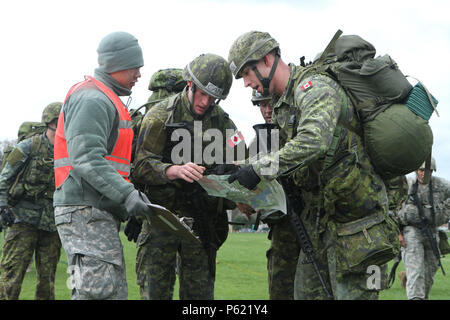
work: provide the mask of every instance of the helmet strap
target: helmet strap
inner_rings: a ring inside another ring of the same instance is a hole
[[[192,102],[192,108],[194,105],[194,99],[195,95],[196,87],[195,83],[192,80],[192,85],[190,89],[190,90],[192,94],[192,99],[191,104]]]
[[[256,66],[256,64],[253,64],[250,66],[256,75],[258,79],[261,83],[263,87],[263,94],[269,94],[269,89],[270,83],[276,70],[280,57],[280,55],[278,51],[275,55],[275,59],[268,77],[263,78]]]

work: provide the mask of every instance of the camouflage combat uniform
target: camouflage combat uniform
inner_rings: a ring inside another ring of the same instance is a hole
[[[284,216],[276,219],[262,219],[263,222],[268,224],[269,229],[268,239],[272,241],[270,247],[266,253],[267,261],[268,281],[269,299],[274,300],[294,300],[294,283],[300,249],[293,229],[288,217]],[[256,139],[249,144],[249,150],[254,150],[252,144],[257,143]]]
[[[206,130],[213,128],[219,129],[225,138],[227,128],[233,133],[236,129],[235,125],[219,105],[211,106],[202,117],[198,117],[194,112],[187,97],[187,88],[181,92],[152,107],[143,119],[137,148],[135,168],[132,175],[132,179],[137,187],[146,193],[151,201],[164,206],[181,217],[185,216],[194,218],[193,230],[201,238],[204,234],[210,244],[206,246],[188,242],[166,232],[151,228],[148,235],[141,234],[137,243],[147,241],[147,252],[138,263],[145,263],[142,259],[148,259],[149,267],[144,280],[148,285],[146,295],[149,299],[172,299],[175,276],[175,268],[177,251],[180,256],[179,276],[180,284],[180,299],[214,299],[215,261],[216,251],[227,237],[228,229],[226,209],[231,209],[227,201],[208,196],[197,183],[192,184],[179,180],[170,181],[165,174],[165,170],[172,165],[171,152],[173,147],[166,124],[173,123],[201,121],[203,135]],[[209,143],[203,140],[201,148],[202,152]],[[208,169],[212,165],[203,164]],[[205,238],[201,241],[205,243]]]
[[[272,300],[294,300],[294,283],[300,249],[290,222],[287,216],[285,216],[278,221],[273,223],[268,223],[270,229],[268,238],[271,240],[271,247],[266,251],[267,261],[268,276],[269,298]]]
[[[170,96],[182,91],[186,84],[182,77],[182,69],[170,68],[160,70],[154,73],[151,78],[148,89],[153,92],[147,102],[145,109],[145,114],[155,105]],[[141,299],[145,300],[149,300],[146,276],[148,273],[149,267],[149,260],[147,257],[150,249],[148,243],[150,228],[149,222],[145,220],[142,224],[142,228],[136,243],[138,249],[136,257],[136,267],[137,283],[140,288]],[[133,127],[135,134],[136,139],[132,139],[134,144],[139,134],[139,130],[135,130],[134,128],[139,129],[142,123],[143,115],[139,113],[138,117],[133,117]]]
[[[379,296],[376,290],[368,289],[366,282],[368,275],[363,270],[350,272],[341,270],[342,264],[338,262],[336,239],[336,229],[354,221],[372,215],[387,216],[387,199],[385,187],[382,180],[375,172],[364,149],[361,137],[351,130],[358,131],[359,127],[354,110],[342,88],[331,78],[322,74],[305,75],[302,67],[290,66],[290,77],[285,91],[274,108],[273,120],[280,128],[280,151],[263,158],[253,164],[253,168],[258,175],[270,179],[276,178],[279,174],[296,165],[300,168],[308,168],[295,174],[295,180],[301,188],[305,206],[301,215],[315,246],[316,256],[320,270],[334,299],[375,299]],[[295,295],[297,299],[325,299],[324,291],[311,264],[303,264],[305,257],[302,251],[298,263],[295,285],[296,289]],[[334,154],[328,156],[336,129],[339,124],[341,129]],[[278,166],[279,170],[272,175],[264,175],[265,169]],[[324,159],[332,157],[324,171]]]
[[[408,299],[428,299],[433,282],[434,276],[438,268],[438,261],[431,248],[429,241],[425,236],[420,229],[421,222],[417,206],[414,203],[410,195],[398,214],[398,218],[403,230],[402,231],[404,239],[406,243],[406,248],[402,248],[402,257],[406,270],[406,290]],[[450,183],[444,179],[432,176],[431,180],[433,199],[433,203],[430,199],[430,184],[426,185],[418,184],[417,194],[419,199],[422,203],[425,217],[431,222],[434,227],[434,235],[438,243],[439,239],[438,232],[438,227],[443,224],[448,222],[450,217]],[[409,180],[409,194],[412,193],[413,186],[416,181]],[[432,210],[432,202],[434,205],[434,210]]]
[[[18,181],[13,190],[12,198],[16,199],[10,205],[15,217],[14,224],[7,229],[1,262],[0,299],[18,299],[26,270],[34,253],[37,273],[37,281],[35,299],[54,299],[54,285],[56,268],[59,260],[61,244],[54,222],[53,199],[54,185],[53,162],[53,147],[44,133],[21,141],[13,150],[7,158],[7,162],[0,176],[0,201],[2,205],[8,203],[8,194],[10,187],[18,175],[22,177]],[[23,167],[25,171],[21,174]]]

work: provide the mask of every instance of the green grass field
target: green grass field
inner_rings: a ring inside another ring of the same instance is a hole
[[[270,244],[266,233],[230,233],[227,240],[218,253],[217,260],[217,272],[215,286],[215,299],[220,300],[263,300],[268,299],[266,262],[265,254]],[[129,300],[140,300],[139,288],[136,284],[135,264],[136,250],[135,244],[127,240],[121,231],[122,242],[124,247],[127,270]],[[55,284],[55,294],[57,300],[70,300],[70,291],[66,284],[68,277],[65,253],[62,251],[60,262],[58,266]],[[431,291],[430,300],[445,300],[450,298],[450,283],[448,276],[444,277],[439,269],[435,277],[435,283]],[[36,273],[34,267],[32,271],[27,273],[22,288],[20,299],[29,300],[34,299]],[[381,291],[380,300],[406,300],[405,290],[401,288],[400,282],[397,277],[392,289]],[[450,273],[450,259],[447,255],[442,261],[445,269]],[[174,298],[178,300],[178,284],[176,284]],[[404,270],[402,262],[397,271]]]

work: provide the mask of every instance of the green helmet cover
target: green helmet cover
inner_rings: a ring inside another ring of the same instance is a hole
[[[50,104],[43,110],[41,122],[47,124],[47,125],[53,121],[53,120],[58,119],[60,111],[61,111],[62,103],[60,102],[55,102]]]
[[[215,54],[202,54],[196,58],[186,66],[183,72],[183,79],[187,81],[191,81],[200,89],[212,97],[222,100],[226,99],[232,85],[233,77],[225,59]]]
[[[228,59],[230,69],[236,79],[242,78],[241,73],[242,69],[247,63],[259,61],[261,59],[267,54],[273,50],[279,48],[279,44],[269,33],[256,31],[251,31],[242,35],[235,41],[230,49]]]
[[[258,90],[253,89],[252,94],[252,96],[251,100],[254,106],[259,104],[259,102],[267,100],[272,100],[272,96],[271,94],[263,93],[262,94],[258,92],[256,91]]]

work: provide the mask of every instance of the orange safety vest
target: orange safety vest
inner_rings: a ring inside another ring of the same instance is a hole
[[[131,157],[133,134],[131,118],[127,109],[119,98],[114,92],[101,82],[90,76],[85,76],[85,80],[74,85],[69,91],[65,99],[66,102],[70,95],[81,88],[91,83],[91,82],[112,101],[118,112],[120,117],[119,128],[119,133],[117,141],[111,154],[104,157],[109,162],[125,180],[129,182],[129,178],[131,165]],[[64,131],[64,120],[63,109],[61,109],[58,120],[55,138],[54,149],[54,162],[55,184],[56,188],[60,187],[68,177],[69,173],[73,168],[70,163],[67,148],[67,144]]]

